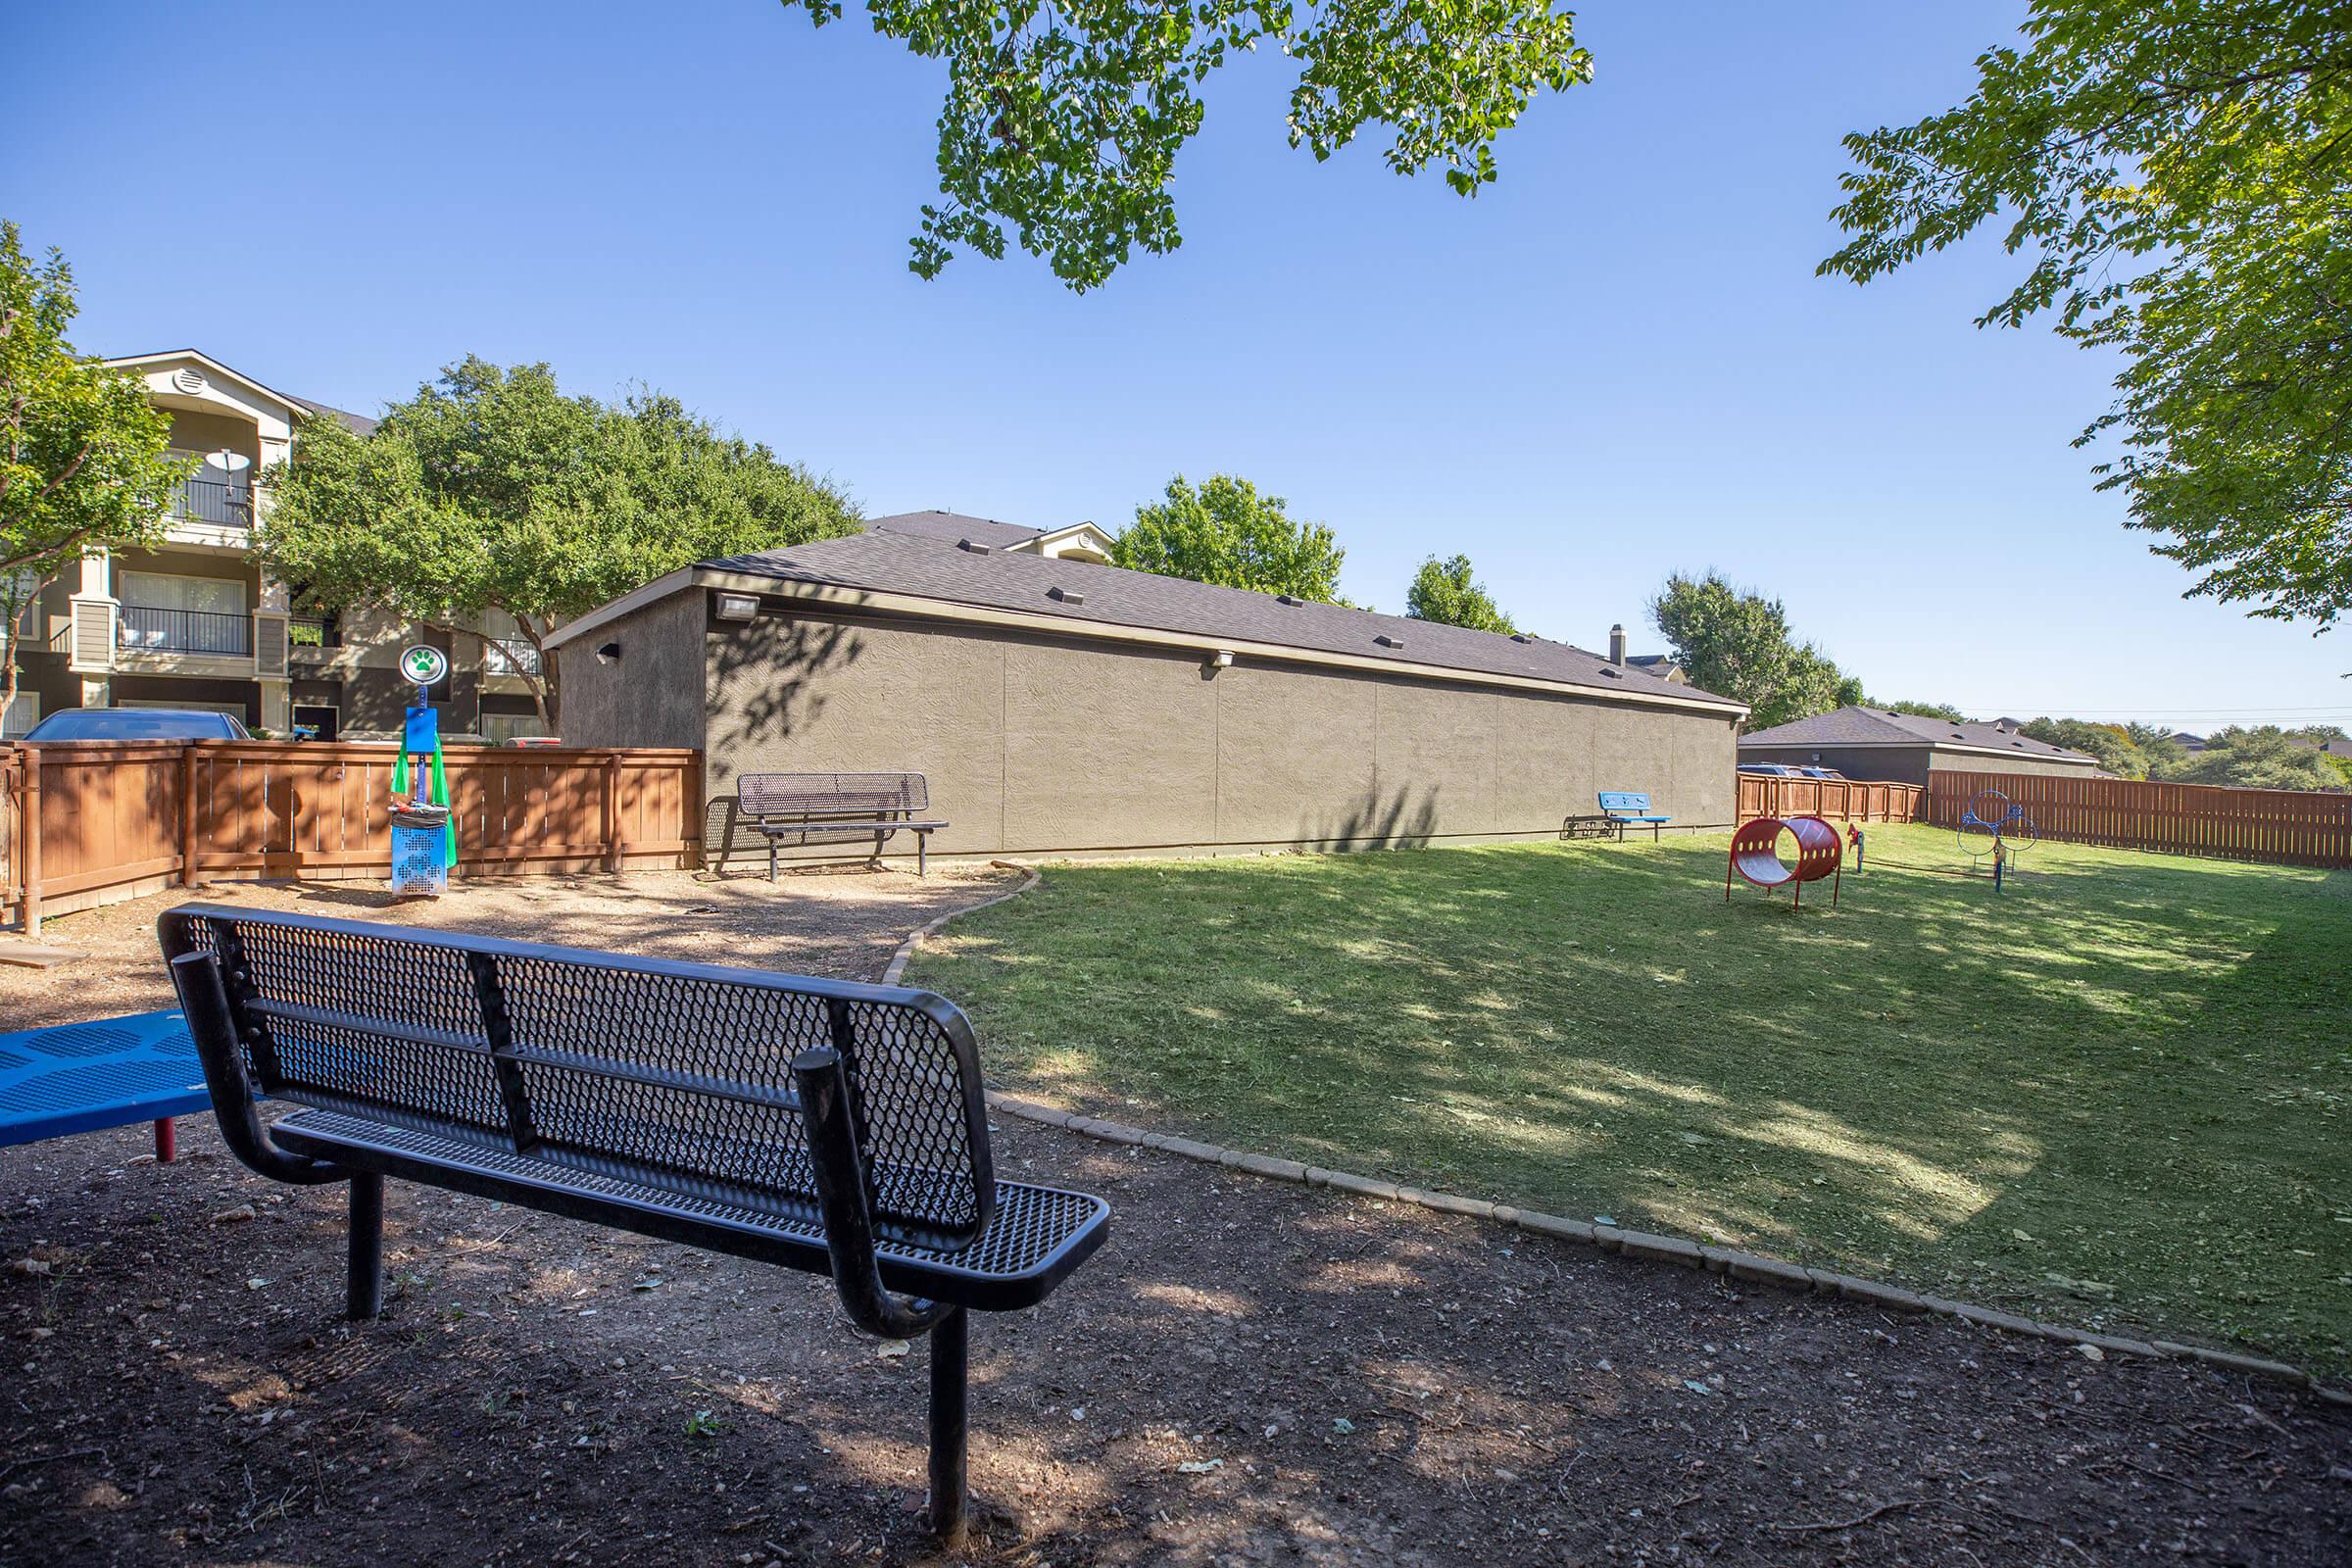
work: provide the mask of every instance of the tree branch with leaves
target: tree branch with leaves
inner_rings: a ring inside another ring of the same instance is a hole
[[[923,207],[909,267],[935,277],[961,246],[1001,260],[1009,237],[1080,291],[1102,283],[1139,249],[1162,255],[1181,243],[1171,187],[1176,157],[1205,122],[1204,83],[1237,56],[1268,47],[1298,63],[1287,121],[1288,141],[1326,161],[1373,125],[1390,132],[1384,161],[1401,175],[1441,165],[1450,187],[1467,197],[1497,176],[1494,146],[1539,94],[1591,80],[1591,56],[1576,42],[1574,15],[1543,0],[1206,0],[1181,7],[1122,0],[1044,4],[1034,0],[867,0],[874,30],[948,68],[948,90],[937,127],[941,200]],[[821,27],[843,17],[840,0],[783,0]]]
[[[191,466],[170,452],[170,416],[152,405],[139,378],[75,353],[66,335],[78,308],[71,268],[54,248],[38,265],[26,255],[17,223],[0,221],[0,712],[17,697],[21,647],[31,605],[43,588],[91,552],[155,544],[162,536],[172,492]]]
[[[2189,593],[2251,606],[2250,614],[2332,625],[2352,605],[2352,10],[2328,0],[2034,0],[2020,47],[1992,48],[1978,60],[1978,90],[1961,106],[1919,122],[1846,137],[1855,165],[1833,216],[1851,237],[1819,270],[1866,283],[1993,224],[2007,250],[2030,258],[2026,274],[1978,323],[2014,326],[2046,312],[2062,336],[2123,356],[2115,403],[2076,438],[2079,446],[2112,437],[2116,455],[2094,466],[2098,487],[2127,497],[2130,526],[2164,536],[2152,549],[2199,574]]]

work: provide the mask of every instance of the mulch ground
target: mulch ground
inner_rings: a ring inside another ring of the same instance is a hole
[[[1249,1178],[1008,1119],[996,1126],[1006,1174],[1103,1192],[1117,1210],[1106,1250],[1041,1309],[975,1322],[972,1484],[989,1514],[979,1541],[945,1558],[919,1536],[925,1348],[882,1346],[846,1328],[823,1281],[397,1183],[387,1212],[388,1309],[372,1324],[340,1319],[341,1195],[276,1187],[234,1164],[202,1117],[184,1124],[179,1163],[155,1165],[136,1128],[0,1152],[0,1562],[1244,1564],[1750,1563],[2340,1563],[2352,1557],[2352,1411],[2200,1366],[2107,1357],[1611,1257],[1470,1220]],[[561,940],[872,977],[906,929],[1003,883],[934,876],[704,883],[684,878],[510,888],[407,914]],[[48,935],[92,956],[50,972],[0,971],[0,1008],[44,1023],[166,1004],[140,941],[163,900],[60,922]],[[310,890],[245,890],[244,900],[301,900]]]

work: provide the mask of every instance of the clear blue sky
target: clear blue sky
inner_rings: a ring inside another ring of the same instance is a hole
[[[103,354],[193,346],[284,390],[370,412],[463,354],[552,363],[569,388],[611,395],[641,379],[839,479],[871,514],[940,506],[1026,523],[1123,522],[1174,473],[1241,472],[1340,533],[1349,596],[1394,611],[1423,555],[1462,551],[1522,624],[1592,648],[1618,619],[1654,647],[1643,605],[1670,569],[1714,567],[1787,601],[1794,625],[1883,696],[1949,700],[1979,713],[2143,716],[2186,725],[2352,715],[2352,644],[2180,596],[2188,579],[2128,531],[2068,439],[2105,406],[2112,367],[2036,329],[1981,333],[1969,323],[2016,269],[1988,242],[1864,290],[1811,275],[1830,248],[1840,133],[1947,107],[1967,91],[1977,51],[2011,34],[2024,4],[1594,3],[1581,13],[1596,83],[1542,102],[1501,146],[1502,182],[1474,201],[1386,172],[1369,143],[1323,167],[1283,146],[1283,61],[1251,58],[1213,88],[1206,131],[1178,169],[1185,246],[1074,297],[1036,261],[960,259],[934,284],[905,270],[906,239],[930,190],[941,73],[849,20],[820,33],[778,5],[129,5],[92,1],[11,16],[12,49],[31,61],[0,107],[0,212],[73,260],[85,294],[78,345]]]

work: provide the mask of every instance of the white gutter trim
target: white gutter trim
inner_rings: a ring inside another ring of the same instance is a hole
[[[119,357],[99,362],[105,368],[131,369],[180,360],[192,360],[224,377],[284,407],[289,414],[290,421],[323,416],[281,392],[196,350],[186,349]]]
[[[1579,684],[1567,681],[1352,655],[1275,644],[976,606],[946,600],[690,566],[664,576],[556,630],[544,642],[552,650],[688,587],[746,593],[831,608],[850,608],[921,618],[1036,631],[1055,635],[1209,653],[1228,650],[1237,656],[1501,688],[1572,695],[1631,705],[1700,712],[1730,720],[1749,711],[1743,705]]]

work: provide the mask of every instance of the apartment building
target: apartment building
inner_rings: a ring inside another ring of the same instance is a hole
[[[413,642],[431,642],[451,655],[453,676],[435,695],[447,729],[496,739],[542,733],[526,678],[538,656],[501,616],[476,634],[444,632],[363,611],[334,617],[297,613],[289,588],[262,572],[251,554],[252,528],[271,503],[261,474],[286,457],[310,421],[332,418],[365,435],[375,421],[279,391],[193,350],[122,357],[106,363],[140,376],[153,403],[171,416],[172,448],[197,466],[171,501],[163,544],[152,550],[97,553],[48,586],[29,608],[20,631],[20,697],[0,718],[0,735],[19,736],[46,713],[74,707],[172,707],[229,711],[255,730],[331,738],[392,732],[410,696],[395,667],[399,649]]]

